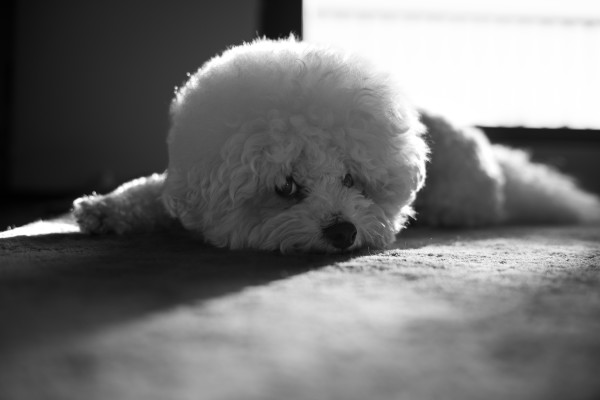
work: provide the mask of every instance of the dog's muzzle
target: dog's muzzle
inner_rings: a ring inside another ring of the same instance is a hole
[[[351,223],[346,221],[337,222],[322,229],[323,235],[328,242],[334,247],[341,250],[347,249],[349,247],[354,243],[356,238],[357,232],[355,225]]]

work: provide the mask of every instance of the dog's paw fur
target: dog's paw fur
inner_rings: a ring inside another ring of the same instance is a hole
[[[111,233],[124,234],[134,232],[145,232],[178,226],[177,222],[168,214],[161,200],[165,174],[153,174],[153,175],[136,179],[120,186],[112,192],[105,195],[93,194],[89,196],[84,196],[74,201],[72,213],[80,227],[82,232],[96,234]]]
[[[123,234],[128,228],[121,223],[119,223],[120,219],[115,210],[112,200],[105,197],[106,196],[93,195],[81,197],[74,202],[73,214],[82,232],[95,234],[116,233]]]

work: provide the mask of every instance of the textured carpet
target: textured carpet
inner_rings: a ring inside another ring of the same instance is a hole
[[[182,235],[121,237],[81,235],[69,219],[32,224],[0,234],[0,400],[36,399],[254,399],[258,400],[329,399],[600,399],[600,227],[516,227],[471,231],[437,231],[412,228],[400,235],[394,250],[335,257],[319,255],[285,256],[267,253],[223,251],[202,245]]]

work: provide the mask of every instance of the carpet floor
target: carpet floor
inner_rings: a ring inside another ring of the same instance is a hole
[[[465,231],[407,229],[390,250],[337,256],[311,255],[285,256],[270,253],[224,251],[198,243],[183,235],[87,236],[79,233],[73,222],[67,218],[39,222],[0,233],[0,399],[104,400],[109,399],[249,399],[253,400],[336,399],[344,400],[397,399],[600,399],[600,227],[510,227]]]

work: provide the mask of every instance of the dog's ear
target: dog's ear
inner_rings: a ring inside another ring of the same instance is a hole
[[[269,141],[268,135],[260,130],[261,126],[250,121],[247,130],[243,129],[228,140],[221,152],[221,163],[211,176],[209,185],[213,193],[219,197],[220,207],[228,207],[233,208],[238,207],[246,201],[255,197],[261,183],[265,178],[265,162],[264,148],[268,147]],[[251,129],[251,125],[256,125]]]
[[[169,170],[167,179],[162,196],[163,203],[169,214],[180,221],[187,229],[199,232],[204,232],[207,226],[219,225],[224,223],[236,208],[256,195],[258,184],[258,176],[248,165],[243,163],[238,158],[238,161],[226,160],[217,165],[210,172],[197,170],[192,168],[184,172],[175,169]]]
[[[168,169],[162,196],[162,201],[167,211],[172,217],[177,219],[188,229],[194,231],[201,231],[204,223],[204,215],[207,209],[207,202],[204,192],[206,185],[206,174],[197,168],[179,169],[172,166]]]
[[[227,194],[229,205],[233,208],[238,207],[246,201],[256,196],[259,184],[259,177],[257,172],[252,170],[249,166],[239,163],[240,164],[228,166],[229,179],[223,183],[223,187],[227,186]]]

